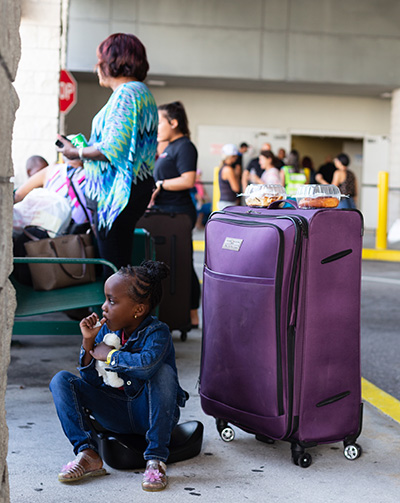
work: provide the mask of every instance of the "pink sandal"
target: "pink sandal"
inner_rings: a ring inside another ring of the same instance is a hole
[[[62,469],[58,476],[58,480],[63,483],[76,482],[88,477],[93,477],[106,475],[108,474],[104,468],[102,468],[103,463],[99,456],[98,461],[87,453],[87,451],[81,451],[73,461],[62,467]],[[92,465],[100,465],[99,468],[92,469]]]
[[[165,489],[167,485],[166,466],[162,461],[156,460],[149,460],[146,465],[146,469],[143,477],[142,486],[143,490],[152,492],[159,491]]]

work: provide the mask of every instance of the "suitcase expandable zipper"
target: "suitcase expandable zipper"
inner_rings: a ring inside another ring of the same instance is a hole
[[[218,211],[212,215],[221,214],[228,216],[244,217],[262,219],[285,219],[289,220],[294,224],[295,232],[295,245],[292,268],[289,287],[288,302],[287,329],[287,360],[288,394],[288,425],[285,437],[289,437],[293,432],[294,369],[296,328],[296,318],[298,295],[300,285],[302,237],[308,238],[308,221],[303,216],[291,214],[277,215],[268,215],[259,213],[253,209],[246,213]],[[270,225],[278,229],[282,238],[280,243],[279,260],[279,274],[280,278],[277,284],[279,284],[279,301],[277,296],[276,301],[277,339],[277,347],[279,348],[277,357],[278,381],[278,409],[280,414],[284,414],[283,399],[283,381],[282,376],[280,314],[281,293],[283,277],[283,250],[284,238],[282,230],[277,226],[269,223],[264,225]],[[224,222],[231,221],[232,223],[244,225],[244,221],[231,220],[226,218],[220,219],[217,217],[212,220],[219,220]],[[246,225],[260,225],[253,222],[249,222]],[[278,266],[277,268],[277,278],[278,276]]]
[[[280,322],[281,318],[281,301],[283,274],[284,242],[284,236],[283,232],[278,226],[271,223],[262,223],[247,221],[238,221],[234,219],[224,218],[213,218],[212,222],[219,221],[225,223],[231,223],[237,225],[244,226],[271,227],[277,230],[279,237],[278,257],[276,271],[275,284],[276,282],[275,295],[275,326],[276,334],[277,356],[277,402],[279,415],[284,415],[283,394],[283,380],[282,357],[282,347]],[[206,245],[205,263],[205,267],[208,268],[207,263],[207,247]],[[202,349],[201,362],[203,359],[203,347]],[[230,216],[230,214],[224,213],[225,216]]]

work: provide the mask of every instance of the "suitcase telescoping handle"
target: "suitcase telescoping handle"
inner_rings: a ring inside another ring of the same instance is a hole
[[[267,209],[273,209],[280,208],[283,203],[285,203],[283,207],[284,208],[288,206],[286,205],[289,205],[296,209],[298,209],[297,201],[289,199],[285,199],[283,200],[279,200],[275,201],[268,206]]]

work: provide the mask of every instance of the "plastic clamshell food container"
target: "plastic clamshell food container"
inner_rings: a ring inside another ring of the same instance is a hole
[[[339,204],[341,197],[340,189],[334,185],[312,185],[306,185],[299,187],[295,196],[299,208],[311,209],[324,208],[336,208]]]
[[[249,184],[244,192],[245,202],[247,206],[266,207],[276,201],[282,200],[286,198],[286,194],[285,190],[283,186],[278,184]]]

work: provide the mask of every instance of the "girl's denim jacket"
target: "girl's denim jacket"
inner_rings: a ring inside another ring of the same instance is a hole
[[[171,366],[175,372],[178,386],[177,402],[180,407],[184,407],[188,395],[179,385],[175,357],[175,353],[171,335],[168,326],[153,316],[148,316],[132,334],[124,345],[112,354],[109,370],[117,373],[124,382],[123,390],[128,397],[135,397],[143,391],[145,384],[159,369],[164,363]],[[94,358],[86,367],[82,367],[82,360],[86,351],[81,347],[78,371],[84,379],[95,387],[107,386],[97,372]],[[100,343],[109,331],[106,323],[100,330],[95,340],[96,345]],[[114,332],[121,338],[122,330]]]

